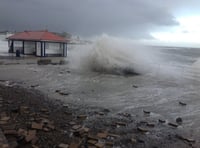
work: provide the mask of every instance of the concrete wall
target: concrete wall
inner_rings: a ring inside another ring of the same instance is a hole
[[[24,44],[24,54],[32,54],[36,53],[35,44],[35,42],[33,42],[25,41]]]

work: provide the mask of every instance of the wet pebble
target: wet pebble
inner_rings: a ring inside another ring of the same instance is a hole
[[[138,88],[138,86],[134,85],[131,86],[134,88]]]
[[[150,114],[152,112],[145,110],[142,111],[146,114]]]
[[[144,128],[140,127],[138,127],[137,130],[141,132],[148,132],[148,130]]]
[[[177,117],[179,118],[176,118],[176,122],[179,124],[181,124],[183,122],[181,117]]]
[[[185,102],[179,101],[179,104],[183,106],[186,106],[187,104]]]
[[[108,109],[102,109],[104,110],[102,111],[107,113],[111,111]]]
[[[170,123],[167,124],[173,127],[177,127],[179,126],[175,123],[168,122]]]
[[[155,124],[153,123],[147,123],[147,126],[150,127],[155,127]]]
[[[166,121],[162,119],[157,120],[161,123],[165,123]]]
[[[178,135],[175,136],[181,140],[183,140],[191,143],[195,142],[195,140],[191,138],[187,138],[181,135],[176,134]]]

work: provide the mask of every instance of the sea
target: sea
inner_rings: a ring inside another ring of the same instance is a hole
[[[8,79],[22,81],[24,86],[37,85],[39,90],[45,92],[49,96],[63,101],[67,103],[80,105],[84,108],[89,107],[100,107],[107,108],[114,113],[127,112],[139,118],[144,118],[143,110],[151,111],[151,116],[146,118],[156,119],[161,118],[174,123],[177,117],[181,117],[183,121],[182,129],[189,131],[191,137],[200,138],[200,89],[200,48],[153,46],[147,46],[132,40],[113,37],[107,35],[103,35],[94,39],[91,44],[68,47],[68,55],[65,60],[67,64],[58,66],[53,65],[39,66],[37,64],[0,66],[1,68],[0,74],[2,79]],[[4,39],[0,39],[0,53],[4,55],[7,51],[7,43]],[[56,89],[68,94],[66,97],[55,93]],[[180,105],[180,102],[185,102],[186,106]]]

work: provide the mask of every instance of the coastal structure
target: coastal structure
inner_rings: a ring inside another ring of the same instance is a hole
[[[62,37],[57,35],[54,33],[46,31],[48,30],[44,30],[42,31],[26,31],[17,33],[7,38],[8,39],[9,53],[18,53],[26,55],[33,55],[41,57],[54,56],[61,56],[66,57],[67,55],[67,43],[70,41]]]

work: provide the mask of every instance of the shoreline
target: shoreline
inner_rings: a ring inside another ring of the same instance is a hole
[[[71,148],[74,147],[124,147],[134,147],[138,148],[149,147],[160,147],[164,148],[171,147],[199,147],[198,143],[189,137],[185,134],[181,135],[180,129],[176,127],[177,123],[173,125],[169,125],[160,121],[151,118],[151,113],[144,112],[144,118],[137,117],[135,114],[123,113],[114,114],[109,109],[84,107],[79,105],[65,104],[61,101],[50,99],[38,90],[22,88],[21,86],[3,86],[1,83],[0,88],[0,96],[2,98],[1,118],[7,119],[4,124],[0,124],[0,127],[3,131],[5,136],[10,144],[21,147],[58,147],[67,146]],[[34,133],[30,137],[31,131]],[[20,134],[25,133],[27,134]]]

